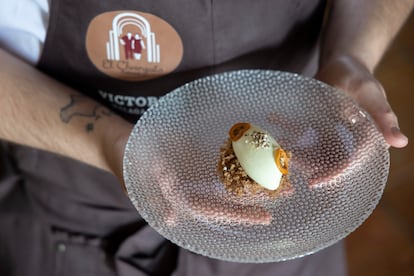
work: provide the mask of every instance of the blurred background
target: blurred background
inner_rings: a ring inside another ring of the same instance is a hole
[[[376,75],[385,88],[390,103],[399,118],[400,127],[410,140],[408,147],[401,149],[390,149],[391,161],[390,174],[384,194],[378,206],[370,217],[357,230],[347,237],[346,241],[349,270],[349,276],[383,276],[387,275],[410,276],[414,275],[414,14],[412,14],[399,34],[376,71]]]

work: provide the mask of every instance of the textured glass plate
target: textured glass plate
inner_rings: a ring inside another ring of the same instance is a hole
[[[200,254],[219,259],[240,262],[268,262],[286,260],[313,253],[342,239],[358,227],[371,213],[380,199],[388,176],[389,164],[388,147],[367,114],[343,93],[316,80],[285,72],[254,70],[242,70],[206,77],[184,85],[165,96],[145,113],[135,126],[127,144],[124,160],[124,173],[128,194],[138,211],[147,222],[164,237],[184,248]],[[238,196],[225,190],[217,172],[217,167],[220,149],[226,141],[229,128],[236,122],[249,122],[264,128],[280,143],[283,148],[292,152],[290,167],[290,181],[293,187],[273,199],[264,193],[253,195]]]

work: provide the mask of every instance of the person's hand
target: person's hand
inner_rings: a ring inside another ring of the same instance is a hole
[[[342,56],[334,59],[322,66],[316,76],[316,78],[326,83],[342,90],[349,94],[359,105],[369,113],[375,122],[379,130],[383,135],[388,144],[393,147],[400,148],[405,147],[408,142],[408,138],[400,131],[397,117],[391,108],[387,100],[385,92],[382,86],[365,66],[352,57]]]
[[[126,145],[131,132],[133,127],[133,125],[121,119],[116,131],[107,130],[104,136],[103,149],[106,161],[111,171],[119,180],[124,192],[126,192],[126,190],[123,175],[123,159]]]

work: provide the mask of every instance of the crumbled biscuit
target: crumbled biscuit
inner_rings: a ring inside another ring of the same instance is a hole
[[[241,166],[233,150],[232,143],[230,138],[226,143],[220,150],[220,157],[218,165],[218,172],[223,183],[226,189],[227,190],[234,193],[239,196],[247,194],[257,194],[263,192],[267,194],[273,198],[277,196],[282,190],[286,190],[290,188],[290,184],[288,180],[288,175],[283,175],[280,186],[275,190],[269,190],[263,187],[250,178]],[[288,156],[290,159],[290,152]]]

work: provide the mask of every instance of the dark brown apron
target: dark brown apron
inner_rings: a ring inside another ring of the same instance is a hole
[[[283,70],[310,75],[315,72],[317,56],[317,43],[325,5],[324,1],[267,0],[254,2],[245,0],[195,1],[144,0],[140,1],[94,0],[53,0],[46,42],[38,68],[44,72],[104,104],[133,123],[160,96],[193,79],[215,73],[237,69],[257,68]],[[0,189],[0,275],[230,275],[234,273],[241,275],[343,275],[344,269],[342,245],[337,245],[314,255],[291,261],[262,265],[228,263],[200,256],[177,247],[160,236],[142,220],[112,175],[75,161],[42,151],[5,143],[2,155],[9,160],[9,169],[1,176]],[[94,23],[101,19],[108,24],[103,27]],[[115,78],[110,72],[120,73]]]

